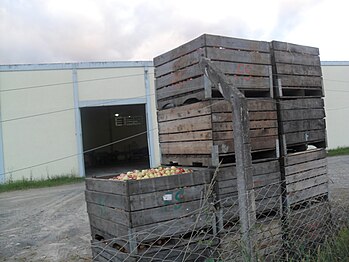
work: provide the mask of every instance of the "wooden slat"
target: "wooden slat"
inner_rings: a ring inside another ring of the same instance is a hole
[[[292,54],[293,53],[308,54],[318,56],[319,54],[319,49],[315,47],[300,45],[284,42],[276,41],[272,41],[272,46],[274,50],[286,51]]]
[[[288,194],[287,199],[288,197],[288,203],[291,205],[295,203],[301,202],[306,200],[307,199],[311,198],[325,194],[328,194],[328,184],[326,183],[318,185],[317,185],[313,187],[309,188],[303,190]]]
[[[159,123],[159,134],[173,133],[188,132],[204,130],[210,130],[212,127],[211,121],[211,117],[210,115],[206,115],[204,116],[196,117],[183,119],[175,120],[174,121],[162,122]]]
[[[291,121],[283,122],[281,123],[284,135],[286,133],[298,132],[300,131],[315,130],[323,130],[326,128],[325,119],[310,119],[312,120],[307,120]]]
[[[170,99],[157,100],[157,108],[160,109],[169,108],[168,106],[172,107],[177,106],[181,106],[188,102],[190,100],[200,101],[204,99],[205,99],[205,93],[204,89],[201,89],[201,90],[193,92],[194,93],[186,93],[182,94],[181,92],[181,96],[169,98]]]
[[[250,132],[250,136],[251,138],[260,137],[277,136],[278,132],[277,128],[268,128],[266,129],[259,129],[251,130]],[[222,131],[220,132],[213,132],[213,140],[224,140],[233,139],[233,132],[231,131]]]
[[[285,121],[302,120],[317,119],[321,119],[325,117],[325,113],[324,109],[313,109],[309,110],[305,109],[296,109],[292,110],[284,110],[280,111],[280,121]]]
[[[213,61],[213,64],[218,67],[218,69],[222,71],[225,74],[234,75],[255,76],[260,76],[269,77],[270,75],[269,70],[269,66],[265,65],[253,64],[235,63],[231,62],[215,61]]]
[[[180,165],[187,166],[191,166],[195,163],[199,163],[203,166],[212,166],[212,158],[211,154],[209,155],[195,155],[197,154],[191,155],[170,155],[162,154],[162,164],[169,165],[167,164],[173,163],[177,163]]]
[[[129,212],[119,209],[112,208],[105,206],[87,202],[87,210],[88,214],[98,217],[102,218],[109,221],[126,226],[131,226]]]
[[[327,170],[326,166],[322,166],[318,168],[316,168],[291,175],[286,176],[286,183],[289,184],[299,181],[307,179],[318,176],[327,174]]]
[[[325,141],[326,139],[326,131],[324,130],[311,130],[307,131],[293,133],[289,133],[285,134],[286,140],[287,145],[296,144],[312,143],[316,142]]]
[[[129,227],[118,224],[96,216],[90,214],[89,217],[90,225],[102,231],[107,232],[112,235],[116,237],[117,236],[122,236],[127,238],[129,231],[128,232]]]
[[[267,111],[265,112],[251,112],[249,113],[250,121],[265,120],[276,120],[277,118],[277,112],[275,111]],[[232,121],[232,114],[231,112],[229,113],[213,113],[212,116],[212,121],[215,122],[225,122]]]
[[[177,120],[181,119],[186,118],[211,114],[210,101],[202,101],[204,102],[200,102],[173,108],[168,109],[160,110],[157,112],[158,118],[158,122],[161,122],[173,120]]]
[[[307,54],[294,53],[282,51],[274,50],[274,58],[276,63],[285,63],[302,65],[317,66],[321,66],[320,58],[321,57]]]
[[[113,181],[107,180],[108,179],[94,178],[86,178],[85,180],[86,188],[87,190],[94,191],[109,193],[122,195],[126,195],[126,188],[125,184],[117,184]]]
[[[128,198],[125,196],[107,193],[91,191],[87,190],[85,192],[85,197],[87,202],[96,204],[109,207],[118,208],[125,210],[128,210]],[[123,183],[119,181],[110,181],[115,183],[115,184],[119,183]]]
[[[206,42],[206,46],[211,47],[218,47],[234,49],[241,50],[247,50],[254,51],[265,52],[269,53],[270,51],[269,42],[250,40],[242,39],[227,37],[215,35],[210,35],[206,34],[205,37]]]
[[[253,52],[240,50],[222,49],[218,48],[206,47],[207,57],[208,58],[214,61],[216,60],[221,61],[237,62],[241,63],[258,64],[271,65],[270,54],[268,53]]]
[[[191,52],[199,48],[204,46],[205,40],[205,36],[203,35],[199,37],[174,49],[165,53],[154,58],[154,66],[156,67],[167,62],[175,59]]]
[[[281,110],[300,109],[323,109],[324,107],[324,102],[322,98],[303,98],[305,99],[301,99],[283,100],[279,101],[280,109]]]
[[[326,150],[324,149],[312,149],[314,150],[309,150],[301,152],[288,154],[287,155],[285,158],[285,165],[288,166],[294,165],[302,163],[307,162],[314,160],[322,159],[326,158]]]
[[[213,134],[211,130],[206,130],[208,131],[187,132],[183,133],[165,134],[160,134],[159,137],[159,141],[160,143],[167,142],[172,142],[191,141],[210,140],[212,140],[212,136]],[[218,138],[213,138],[216,139]]]
[[[171,143],[161,143],[160,145],[162,155],[163,154],[209,154],[211,153],[213,144],[212,141],[184,141],[180,143],[173,142]]]
[[[281,81],[282,87],[302,87],[311,89],[312,88],[322,88],[322,77],[314,76],[303,76],[283,75],[278,75],[277,77],[282,80]]]
[[[303,180],[296,182],[288,184],[286,188],[288,194],[291,194],[295,192],[303,190],[307,188],[313,187],[313,186],[325,183],[328,183],[328,179],[327,175],[323,175],[320,175]]]
[[[321,77],[322,75],[321,67],[319,66],[300,65],[284,64],[280,63],[276,63],[276,66],[277,74],[288,75],[310,76],[317,76]]]
[[[326,166],[327,162],[327,160],[325,159],[317,159],[319,160],[315,160],[307,162],[285,167],[285,176],[290,175],[308,170],[315,169],[321,167]]]

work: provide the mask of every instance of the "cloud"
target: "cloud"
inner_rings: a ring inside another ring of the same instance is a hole
[[[0,5],[0,33],[2,37],[0,44],[0,64],[57,62],[88,61],[141,60],[150,60],[154,57],[205,33],[219,34],[236,37],[269,41],[273,39],[326,47],[326,57],[331,57],[330,43],[323,34],[327,33],[338,39],[343,38],[344,32],[337,35],[333,32],[324,32],[312,36],[309,31],[315,20],[319,27],[330,30],[324,21],[319,18],[332,1],[326,0],[321,1],[309,0],[282,0],[250,1],[219,0],[209,3],[189,0],[165,1],[155,0],[151,1],[139,0],[128,1],[114,0],[26,0],[3,0]],[[340,53],[349,60],[348,51]],[[334,59],[339,55],[332,51]],[[331,20],[326,22],[331,25]]]

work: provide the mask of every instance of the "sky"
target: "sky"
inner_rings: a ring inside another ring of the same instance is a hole
[[[128,61],[151,60],[155,57],[195,38],[205,33],[248,39],[268,41],[275,40],[311,46],[320,47],[320,57],[322,61],[349,61],[349,36],[348,32],[349,18],[348,12],[349,2],[340,0],[230,0],[207,1],[203,0],[147,0],[0,0],[0,64],[45,63],[101,61]]]

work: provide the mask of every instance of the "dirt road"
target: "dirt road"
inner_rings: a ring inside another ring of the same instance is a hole
[[[89,226],[84,199],[84,183],[51,188],[12,192],[0,194],[0,261],[91,261],[91,255],[89,247],[90,243]],[[328,158],[328,166],[329,176],[332,182],[330,185],[331,196],[337,200],[342,199],[349,202],[349,156],[343,156]]]

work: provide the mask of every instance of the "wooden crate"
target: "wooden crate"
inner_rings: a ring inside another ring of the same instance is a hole
[[[145,250],[140,247],[153,247],[146,252],[153,252],[157,245],[163,245],[162,248],[168,248],[180,244],[173,239],[185,239],[185,235],[204,231],[209,235],[213,229],[215,218],[214,212],[210,210],[209,201],[203,201],[211,180],[211,171],[203,168],[188,174],[177,175],[141,180],[134,180],[122,181],[108,180],[109,177],[91,178],[86,178],[86,189],[85,194],[93,241],[100,241],[115,238],[115,246],[124,247],[119,253],[136,255],[144,254]]]
[[[255,192],[255,207],[257,216],[262,216],[260,215],[268,216],[272,214],[279,213],[281,209],[281,185],[280,183],[281,179],[279,159],[270,159],[272,160],[260,161],[253,163],[253,184]],[[215,177],[216,183],[216,189],[217,205],[219,208],[219,223],[221,228],[224,228],[224,226],[233,223],[239,219],[238,191],[237,184],[237,180],[236,165],[226,165],[221,167],[216,173]]]
[[[200,101],[206,98],[221,97],[219,91],[212,87],[210,83],[199,66],[199,60],[201,56],[211,59],[218,68],[228,76],[231,84],[233,84],[248,97],[273,97],[273,92],[272,73],[270,53],[270,47],[268,42],[256,41],[205,34],[185,44],[159,56],[154,59],[156,83],[156,92],[158,109],[162,109],[168,106],[180,106],[191,100]]]
[[[328,187],[327,164],[326,153],[325,149],[314,149],[298,153],[288,154],[284,159],[284,169],[286,185],[286,208],[290,208],[293,209],[302,206],[306,206],[322,202],[327,200],[329,191]]]
[[[176,164],[187,166],[217,166],[222,159],[226,163],[231,163],[235,162],[234,151],[234,146],[232,126],[232,112],[231,105],[225,100],[210,99],[205,101],[183,106],[158,111],[159,135],[160,145],[162,157],[162,163],[167,165]],[[276,103],[271,99],[262,99],[249,99],[248,103],[250,122],[250,135],[252,155],[253,158],[262,158],[275,157],[278,134]]]
[[[272,41],[271,44],[273,65],[274,83],[276,97],[321,97],[324,95],[323,88],[323,84],[321,66],[319,54],[319,49],[313,47],[297,45],[289,43],[276,41]]]
[[[324,103],[322,98],[307,98],[304,99],[279,100],[279,134],[285,137],[282,139],[285,141],[284,145],[286,149],[305,150],[307,145],[313,145],[319,148],[326,148],[326,131]]]

